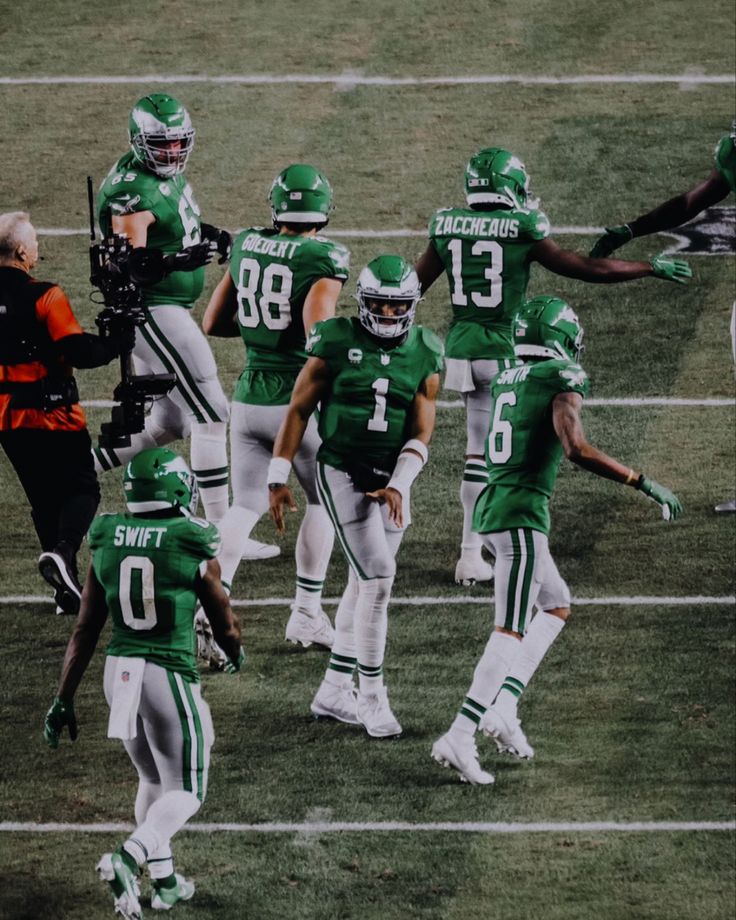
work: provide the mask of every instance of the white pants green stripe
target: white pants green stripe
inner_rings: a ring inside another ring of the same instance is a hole
[[[530,622],[534,607],[545,610],[570,607],[570,590],[560,575],[550,553],[547,536],[539,531],[528,528],[515,529],[482,535],[483,542],[495,557],[495,626],[523,635]]]
[[[167,670],[147,660],[145,668],[137,720],[137,733],[135,739],[122,742],[141,779],[148,783],[162,786],[162,793],[174,790],[192,792],[202,801],[206,796],[211,748],[214,741],[214,732],[209,707],[202,697],[200,684],[187,682],[179,673]],[[113,655],[107,657],[104,682],[106,698],[111,702],[116,660]]]

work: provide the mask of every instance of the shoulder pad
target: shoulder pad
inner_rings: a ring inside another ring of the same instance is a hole
[[[442,342],[439,338],[433,331],[426,327],[420,325],[416,327],[421,337],[423,344],[431,351],[444,358],[444,346]]]
[[[523,223],[525,232],[534,240],[541,240],[548,237],[551,229],[549,220],[546,214],[539,210],[531,210],[525,215]]]
[[[720,139],[715,148],[714,157],[716,165],[719,169],[727,168],[732,169],[736,166],[736,141],[729,135],[725,135]]]
[[[342,317],[333,317],[316,323],[310,331],[305,344],[306,353],[322,357],[325,346],[329,346],[346,338],[351,334],[352,328],[349,318],[341,316]]]
[[[587,374],[583,368],[578,364],[573,362],[567,362],[558,367],[557,374],[562,383],[562,389],[574,392],[580,392],[586,396],[589,386],[589,379]]]

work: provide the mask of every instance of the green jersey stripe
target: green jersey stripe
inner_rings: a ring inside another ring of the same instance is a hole
[[[362,580],[367,580],[367,576],[359,564],[348,544],[337,516],[333,501],[326,478],[324,464],[318,462],[317,467],[317,482],[319,494],[323,504],[333,524],[334,528],[344,552],[348,560],[358,576]]]

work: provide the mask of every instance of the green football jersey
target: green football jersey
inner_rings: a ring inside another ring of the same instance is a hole
[[[237,320],[246,349],[246,363],[235,389],[234,400],[257,405],[283,405],[289,402],[296,377],[306,360],[305,335],[302,312],[307,295],[314,284],[322,278],[346,281],[349,270],[349,252],[347,248],[324,237],[291,235],[273,229],[251,228],[241,232],[234,241],[230,264],[230,273],[237,292]]]
[[[728,184],[731,192],[736,192],[736,142],[732,136],[726,135],[720,139],[716,147],[715,154],[715,166]]]
[[[447,357],[462,359],[503,359],[514,358],[512,323],[514,316],[525,300],[530,270],[528,254],[533,245],[549,235],[550,227],[547,217],[540,211],[523,209],[478,211],[464,208],[453,208],[437,211],[429,222],[429,237],[445,268],[449,284],[453,316],[445,344]]]
[[[589,382],[586,373],[577,363],[565,360],[543,360],[502,371],[491,384],[492,420],[486,446],[486,461],[488,469],[488,484],[478,498],[474,512],[473,527],[476,532],[486,533],[526,527],[550,534],[549,500],[553,492],[563,453],[562,446],[554,430],[552,414],[552,401],[558,393],[576,392],[584,397],[588,394]]]
[[[200,210],[193,196],[192,189],[182,174],[165,180],[144,169],[131,152],[122,157],[113,167],[101,186],[97,198],[98,219],[103,237],[112,233],[112,217],[147,211],[154,215],[156,221],[148,227],[147,246],[168,253],[177,252],[188,246],[201,242],[200,223]],[[201,267],[191,272],[179,271],[172,272],[159,282],[143,289],[144,302],[149,306],[173,304],[191,308],[203,290],[205,269]]]
[[[338,469],[345,469],[356,460],[387,472],[392,472],[401,448],[409,436],[410,412],[414,398],[423,381],[442,368],[443,346],[431,330],[413,325],[403,343],[397,346],[385,349],[367,333],[357,317],[338,317],[317,324],[311,332],[306,346],[307,354],[326,361],[332,378],[331,393],[320,405],[319,432],[322,442],[317,455],[319,460]]]
[[[112,655],[140,657],[180,674],[189,681],[198,681],[193,620],[197,600],[194,589],[196,577],[203,563],[217,556],[220,548],[220,535],[215,525],[197,518],[148,518],[126,514],[104,514],[97,517],[91,526],[88,537],[95,575],[105,591],[106,601],[112,620],[112,637],[106,653]]]

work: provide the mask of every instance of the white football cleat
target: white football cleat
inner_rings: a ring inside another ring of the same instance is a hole
[[[360,725],[357,713],[356,689],[352,679],[348,678],[342,686],[336,686],[323,680],[310,706],[311,711],[315,718],[330,718],[347,724]]]
[[[215,641],[211,626],[202,608],[198,607],[195,613],[194,626],[197,645],[197,656],[208,663],[210,670],[221,671],[229,661],[224,652]]]
[[[274,558],[280,555],[281,551],[280,547],[272,544],[268,544],[249,538],[245,546],[241,559],[245,561],[259,561]]]
[[[731,500],[722,502],[715,506],[714,510],[718,513],[731,513],[736,512],[736,498]]]
[[[358,721],[362,724],[370,736],[376,738],[381,738],[397,736],[401,734],[402,728],[390,709],[386,687],[382,687],[378,692],[364,694],[358,691],[356,710]]]
[[[454,580],[456,584],[467,586],[471,586],[477,582],[484,582],[491,581],[494,576],[493,566],[481,557],[475,557],[469,558],[461,556],[456,565]]]
[[[459,774],[461,781],[476,785],[486,785],[495,783],[494,775],[483,770],[480,765],[474,735],[465,733],[449,731],[432,744],[431,757],[442,766],[452,768]]]
[[[529,743],[521,727],[519,718],[512,716],[503,716],[491,706],[482,717],[480,723],[480,728],[485,736],[493,739],[500,753],[509,753],[520,759],[532,759],[534,755],[534,750]]]
[[[187,901],[191,899],[195,892],[195,886],[193,881],[187,879],[175,872],[176,884],[173,888],[165,888],[153,881],[153,890],[151,898],[151,908],[155,910],[169,910],[180,901]]]
[[[104,854],[95,868],[101,880],[107,882],[113,892],[115,913],[121,916],[126,920],[141,920],[142,914],[139,900],[140,890],[137,876],[128,868],[120,853],[120,849],[114,852]]]
[[[334,642],[335,635],[333,626],[327,614],[320,608],[318,612],[313,615],[300,610],[292,605],[292,611],[285,629],[285,639],[294,643],[300,643],[306,648],[313,643],[330,649]]]

